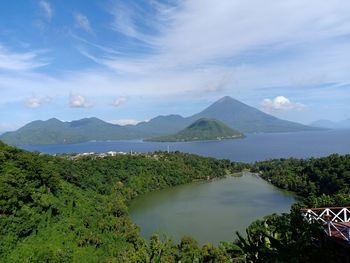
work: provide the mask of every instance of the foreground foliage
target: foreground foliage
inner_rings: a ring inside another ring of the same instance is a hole
[[[26,152],[0,143],[0,261],[10,262],[150,262],[154,256],[154,249],[140,237],[138,228],[129,220],[127,205],[129,200],[146,192],[211,177],[221,177],[226,174],[241,170],[244,166],[240,164],[234,164],[229,161],[219,161],[212,158],[204,158],[189,154],[175,153],[168,154],[159,152],[152,155],[140,155],[136,156],[124,155],[103,158],[89,157],[70,160],[65,157],[56,157]],[[176,260],[183,260],[190,256],[189,248],[194,246],[185,240],[176,250]]]
[[[99,158],[92,156],[72,160],[68,157],[58,156],[57,157],[26,152],[0,143],[0,262],[7,262],[251,262],[344,262],[348,259],[349,251],[338,246],[324,235],[320,226],[306,223],[301,217],[299,210],[302,205],[346,204],[349,200],[349,156],[332,155],[326,158],[303,160],[289,159],[255,163],[251,169],[260,171],[263,177],[279,187],[292,190],[305,197],[306,204],[295,205],[290,214],[268,216],[254,222],[248,227],[244,236],[238,233],[235,242],[223,242],[218,247],[208,244],[201,247],[193,238],[185,236],[178,245],[171,240],[154,235],[148,242],[140,237],[138,228],[129,220],[127,204],[131,199],[150,191],[214,177],[220,177],[249,167],[248,165],[217,160],[183,153],[169,153],[158,152],[151,155],[121,155],[114,157]]]
[[[260,173],[262,177],[278,187],[292,191],[305,198],[304,203],[308,206],[312,207],[333,206],[348,205],[350,202],[350,155],[342,155],[334,154],[327,157],[320,158],[300,159],[293,159],[295,158],[272,160],[263,162],[259,162],[254,165],[253,170]]]

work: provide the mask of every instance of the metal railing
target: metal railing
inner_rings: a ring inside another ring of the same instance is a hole
[[[312,222],[316,221],[321,223],[324,227],[325,233],[329,236],[339,238],[346,241],[350,243],[350,207],[329,207],[327,208],[306,208],[301,210],[303,216],[308,222]]]

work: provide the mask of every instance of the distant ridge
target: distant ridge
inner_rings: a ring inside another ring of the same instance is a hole
[[[122,126],[111,124],[94,117],[70,122],[63,122],[55,118],[50,119],[46,121],[34,121],[13,132],[7,132],[0,136],[0,139],[9,144],[15,145],[38,144],[54,144],[77,143],[91,141],[95,140],[100,141],[113,140],[130,139],[142,136],[135,131]]]
[[[86,118],[79,120],[68,122],[63,122],[57,119],[53,118],[46,121],[34,121],[13,132],[8,132],[0,135],[0,139],[9,144],[13,145],[36,144],[51,144],[74,143],[84,142],[93,140],[100,141],[130,139],[141,139],[174,134],[184,129],[192,123],[199,119],[204,118],[214,119],[222,122],[231,128],[236,129],[244,133],[294,132],[299,131],[319,130],[322,128],[313,127],[297,123],[279,119],[275,117],[243,103],[228,96],[225,96],[202,111],[189,117],[183,117],[179,115],[158,116],[147,122],[142,122],[136,125],[131,125],[123,126],[112,124],[96,118]]]
[[[322,119],[323,120],[318,120],[313,122],[309,124],[310,126],[322,128],[337,129],[346,129],[350,128],[350,119],[345,119],[341,121],[335,122],[330,120],[326,120]]]
[[[171,114],[173,115],[162,116],[158,116],[154,118],[147,122],[141,122],[136,125],[128,125],[126,126],[138,132],[147,133],[145,132],[155,135],[161,135],[174,133],[174,132],[179,130],[187,126],[188,121],[183,117],[179,115]]]
[[[212,140],[233,139],[242,138],[245,136],[241,132],[232,129],[222,122],[214,119],[202,118],[197,120],[193,123],[184,129],[175,134],[166,136],[162,136],[149,139],[147,141],[171,142],[182,141],[195,141]]]

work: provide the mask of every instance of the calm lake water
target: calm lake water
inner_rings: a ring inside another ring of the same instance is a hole
[[[225,179],[209,182],[194,183],[154,192],[144,195],[132,202],[130,207],[130,211],[132,219],[137,225],[141,227],[141,233],[145,238],[149,238],[153,233],[165,234],[177,241],[185,234],[192,235],[201,245],[209,242],[217,244],[221,241],[233,241],[236,236],[234,231],[239,231],[244,234],[245,228],[254,220],[269,214],[274,213],[289,212],[291,206],[295,201],[294,196],[290,193],[278,189],[257,176],[248,173],[241,177],[229,177]]]
[[[265,134],[248,134],[245,139],[216,141],[196,142],[161,143],[136,141],[88,142],[87,143],[60,145],[42,145],[22,146],[22,148],[29,150],[35,150],[46,153],[69,153],[94,152],[120,151],[127,152],[133,151],[140,152],[152,152],[158,150],[167,150],[168,145],[171,152],[179,149],[179,151],[192,153],[224,159],[229,159],[234,161],[251,162],[275,158],[283,158],[292,157],[301,158],[325,156],[334,153],[338,153],[343,154],[350,153],[350,130],[330,130],[327,131]]]

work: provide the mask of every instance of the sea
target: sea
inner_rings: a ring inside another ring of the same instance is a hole
[[[49,154],[75,153],[92,152],[98,153],[111,151],[131,153],[139,152],[146,153],[157,151],[178,151],[190,153],[222,159],[228,159],[232,161],[245,162],[252,162],[278,158],[290,158],[288,157],[302,158],[321,157],[336,153],[339,154],[350,154],[350,129],[336,130],[314,131],[286,133],[271,133],[249,134],[243,139],[224,140],[216,141],[178,142],[145,142],[141,140],[105,141],[96,141],[74,144],[29,145],[21,145],[18,147],[31,151],[37,151]]]

